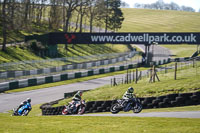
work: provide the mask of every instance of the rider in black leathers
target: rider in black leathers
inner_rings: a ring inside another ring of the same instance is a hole
[[[132,100],[133,100],[134,96],[133,91],[134,93],[134,91],[133,87],[129,87],[128,89],[124,94],[122,98],[122,106],[125,107],[126,107],[129,101]],[[125,110],[126,110],[126,109],[125,108]]]

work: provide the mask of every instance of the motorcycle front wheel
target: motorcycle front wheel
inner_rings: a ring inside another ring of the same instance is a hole
[[[133,109],[133,113],[140,113],[142,110],[142,106],[143,105],[139,104],[136,106],[138,107]]]
[[[24,110],[22,114],[22,116],[27,116],[29,112],[29,110]]]
[[[65,107],[62,111],[62,115],[67,115],[69,113],[67,108]]]
[[[113,104],[110,109],[110,110],[112,114],[116,114],[120,111],[118,106],[120,105],[117,104]]]

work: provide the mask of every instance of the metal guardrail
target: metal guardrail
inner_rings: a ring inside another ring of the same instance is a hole
[[[24,79],[34,77],[52,75],[64,73],[77,72],[88,70],[91,69],[96,69],[113,66],[117,66],[125,64],[128,64],[129,62],[133,63],[134,59],[130,59],[138,53],[139,52],[134,51],[132,52],[131,52],[127,55],[125,55],[120,57],[109,59],[95,61],[80,63],[76,63],[67,65],[63,65],[56,67],[53,66],[53,67],[39,69],[25,70],[25,69],[21,71],[12,71],[0,72],[0,82],[11,81],[15,80],[16,79]],[[139,56],[136,62],[140,61]],[[14,67],[18,67],[17,65]],[[135,56],[134,58],[136,58]]]

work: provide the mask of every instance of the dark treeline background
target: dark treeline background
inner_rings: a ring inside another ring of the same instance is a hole
[[[104,32],[111,31],[116,31],[121,28],[122,23],[124,19],[123,14],[120,8],[121,6],[121,0],[0,0],[0,21],[1,35],[3,39],[1,41],[3,45],[2,50],[6,50],[7,37],[11,31],[31,31],[33,28],[33,26],[39,26],[37,27],[44,26],[50,29],[47,31],[55,31],[76,32],[84,32],[82,31],[93,32],[93,27],[98,27],[106,30]],[[88,29],[84,29],[83,26],[84,24],[90,27]]]

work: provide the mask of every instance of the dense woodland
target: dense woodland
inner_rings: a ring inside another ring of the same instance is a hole
[[[88,25],[89,27],[86,32],[93,32],[93,27],[99,27],[106,30],[104,32],[111,31],[116,31],[121,28],[121,25],[124,19],[123,14],[120,8],[121,4],[121,0],[0,0],[0,12],[1,16],[0,20],[2,41],[3,46],[1,50],[6,51],[7,36],[9,33],[9,31],[23,31],[21,30],[29,31],[35,26],[45,26],[51,31],[77,32],[84,32],[83,25]]]

